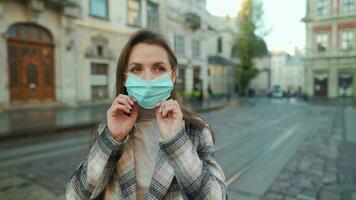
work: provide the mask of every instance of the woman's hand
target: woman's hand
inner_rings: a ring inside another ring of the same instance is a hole
[[[118,141],[121,142],[125,139],[127,135],[132,128],[137,118],[138,112],[138,107],[137,105],[132,98],[126,95],[121,94],[115,98],[110,108],[108,109],[107,114],[107,122],[108,128],[111,133],[113,138]]]
[[[160,129],[161,135],[163,139],[170,137],[178,133],[181,129],[183,125],[183,115],[179,105],[177,101],[172,99],[164,101],[163,101],[157,104],[156,107],[156,115],[158,124]]]

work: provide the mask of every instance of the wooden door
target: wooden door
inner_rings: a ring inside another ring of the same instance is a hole
[[[314,92],[315,96],[323,97],[327,97],[328,83],[328,78],[326,77],[314,77]]]
[[[42,28],[32,24],[18,24],[12,26],[9,31],[8,48],[8,55],[10,84],[11,102],[18,102],[47,101],[53,101],[55,97],[54,62],[53,49],[53,45],[51,37],[47,31]]]

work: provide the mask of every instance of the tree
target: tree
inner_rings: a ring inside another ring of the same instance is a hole
[[[259,71],[254,65],[253,58],[263,56],[268,54],[267,46],[262,37],[257,36],[258,30],[262,27],[263,17],[262,3],[260,1],[252,0],[243,0],[241,8],[238,14],[238,21],[239,33],[236,38],[233,51],[234,57],[238,57],[239,61],[237,73],[235,80],[239,88],[239,93],[243,96],[245,95],[245,91],[249,85],[250,81],[258,75]]]

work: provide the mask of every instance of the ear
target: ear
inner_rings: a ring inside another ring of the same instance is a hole
[[[123,75],[122,84],[124,87],[127,80],[127,76],[124,72]]]
[[[172,73],[172,81],[174,85],[176,82],[176,77],[177,79],[176,74],[176,72],[174,68],[171,73]]]

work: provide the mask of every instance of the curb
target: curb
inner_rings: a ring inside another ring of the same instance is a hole
[[[37,137],[45,135],[51,135],[68,131],[74,131],[88,128],[92,128],[98,125],[101,121],[102,120],[97,120],[99,121],[92,121],[92,122],[76,124],[64,126],[45,127],[35,128],[23,130],[15,130],[5,133],[0,133],[0,142],[4,142],[12,140],[17,139],[20,137],[21,139],[31,137]],[[224,104],[207,108],[196,109],[190,108],[188,109],[192,109],[195,112],[207,112],[221,109],[229,105],[229,102],[225,102]]]

